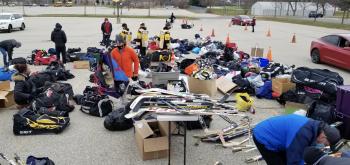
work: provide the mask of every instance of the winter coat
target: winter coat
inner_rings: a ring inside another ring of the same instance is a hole
[[[319,129],[320,121],[313,120],[299,115],[292,114],[290,115],[286,115],[274,117],[268,119],[258,124],[253,130],[253,134],[257,141],[265,146],[266,149],[277,152],[282,151],[286,151],[287,163],[289,165],[295,165],[299,164],[302,165],[304,164],[303,157],[304,151],[306,147],[316,145],[315,142],[318,134],[317,133]]]
[[[59,23],[57,23],[55,28],[54,29],[51,34],[51,41],[53,41],[54,42],[56,47],[64,47],[67,41],[66,35],[64,31],[62,29],[61,31],[62,27]]]
[[[119,52],[118,48],[114,48],[111,53],[111,57],[117,62],[120,68],[124,71],[126,76],[130,78],[134,76],[134,75],[138,75],[139,65],[140,65],[138,56],[135,52],[134,49],[128,46],[126,46],[122,51],[122,53]]]
[[[34,97],[32,94],[35,87],[34,86],[28,79],[30,77],[20,73],[16,73],[12,76],[12,80],[15,82],[14,93],[14,99],[17,105],[26,105],[31,103]]]
[[[16,46],[18,43],[16,40],[12,39],[8,40],[5,40],[0,42],[0,47],[7,51],[7,53],[10,55],[8,56],[12,56],[13,52],[13,50]]]
[[[101,30],[103,33],[104,34],[109,34],[110,35],[112,31],[112,24],[109,22],[103,22],[101,26]],[[109,25],[109,28],[107,28],[107,25]]]

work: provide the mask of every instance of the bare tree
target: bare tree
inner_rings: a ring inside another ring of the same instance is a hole
[[[345,16],[348,11],[349,13],[350,7],[350,0],[342,0],[338,3],[341,5],[339,5],[343,12],[342,21],[341,23],[344,24]]]
[[[289,15],[289,14],[289,5],[293,13],[293,17],[294,16],[296,15],[297,7],[297,3],[299,3],[295,0],[289,0],[288,2],[288,6],[289,4],[288,9],[287,15]]]
[[[307,8],[313,5],[313,3],[302,1],[304,2],[299,2],[298,5],[298,7],[299,5],[302,10],[302,16],[304,17],[305,16],[305,12],[306,8]]]

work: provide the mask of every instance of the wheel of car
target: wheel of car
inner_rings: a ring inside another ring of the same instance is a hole
[[[12,31],[12,25],[9,25],[8,28],[8,33],[11,33]]]
[[[25,25],[26,24],[22,23],[20,29],[20,30],[24,30],[25,29]]]
[[[311,59],[313,63],[319,64],[320,62],[320,54],[318,49],[314,49],[313,51],[312,49],[311,55]]]

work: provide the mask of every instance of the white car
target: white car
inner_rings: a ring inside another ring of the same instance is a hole
[[[18,29],[23,30],[25,29],[25,25],[23,16],[21,14],[7,13],[0,13],[0,31],[4,31],[4,30],[8,32],[9,33],[11,33],[13,29]]]

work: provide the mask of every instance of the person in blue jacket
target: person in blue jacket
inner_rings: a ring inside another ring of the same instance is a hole
[[[273,117],[265,120],[258,124],[256,126],[253,130],[253,139],[255,143],[257,148],[268,165],[304,165],[303,157],[304,151],[306,147],[313,146],[318,146],[322,147],[327,146],[331,146],[331,148],[341,139],[339,131],[335,128],[331,127],[323,122],[314,120],[300,115],[290,114],[292,115],[286,115]]]

